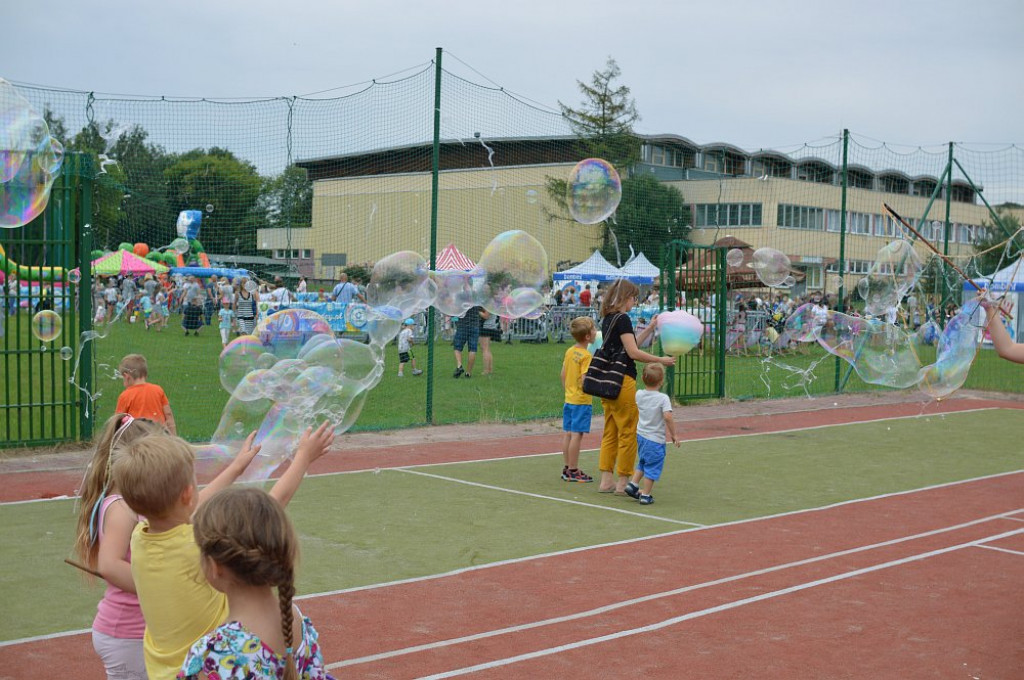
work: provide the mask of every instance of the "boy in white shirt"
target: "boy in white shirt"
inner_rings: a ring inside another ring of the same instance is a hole
[[[660,364],[651,363],[645,365],[642,377],[645,389],[636,391],[636,401],[639,412],[639,420],[637,428],[638,454],[638,461],[636,469],[625,489],[626,494],[645,505],[652,504],[654,500],[651,494],[654,482],[660,478],[666,456],[666,431],[673,444],[677,444],[671,401],[667,395],[659,391],[664,381],[664,367]]]
[[[423,371],[416,367],[415,359],[412,355],[411,346],[413,343],[413,332],[412,327],[415,323],[413,319],[409,318],[404,321],[403,327],[398,336],[399,367],[397,376],[404,377],[404,365],[411,362],[412,368],[412,374],[415,376],[421,375]]]

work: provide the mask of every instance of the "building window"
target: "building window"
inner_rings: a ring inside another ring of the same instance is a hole
[[[303,249],[301,252],[301,258],[304,259],[312,259],[312,251],[309,249]]]
[[[735,227],[762,227],[762,205],[758,203],[745,204],[696,204],[693,209],[694,219],[695,228],[728,226]]]
[[[781,228],[788,228],[819,231],[824,231],[824,208],[780,204],[778,207],[777,226]]]

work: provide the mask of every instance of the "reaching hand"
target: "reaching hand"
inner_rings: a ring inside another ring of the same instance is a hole
[[[299,441],[296,453],[296,458],[304,457],[307,463],[311,463],[323,455],[331,446],[335,438],[334,426],[325,420],[315,431],[311,427],[306,429]]]
[[[254,430],[249,434],[235,458],[234,463],[238,465],[244,470],[261,450],[261,444],[252,444],[258,432]]]
[[[659,362],[666,366],[674,366],[676,361],[675,357],[672,357],[658,357]]]

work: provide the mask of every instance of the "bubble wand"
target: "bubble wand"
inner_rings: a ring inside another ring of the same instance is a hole
[[[980,293],[986,292],[969,277],[954,263],[948,257],[944,255],[932,244],[926,239],[891,207],[887,204],[883,202],[883,207],[890,216],[896,220],[906,229],[916,237],[955,271],[969,284]],[[1013,320],[1011,315],[1000,307],[1001,314],[1009,320]]]
[[[65,558],[64,561],[67,564],[87,573],[99,578],[104,578],[102,574],[97,571],[79,563],[69,559]]]

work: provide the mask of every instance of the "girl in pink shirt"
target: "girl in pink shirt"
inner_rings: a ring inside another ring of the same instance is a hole
[[[91,570],[99,573],[107,583],[106,590],[98,605],[93,624],[93,645],[104,664],[108,678],[146,679],[142,642],[145,626],[131,574],[129,545],[132,532],[138,520],[113,486],[110,472],[112,462],[119,449],[146,435],[166,432],[163,426],[156,422],[120,413],[108,420],[97,443],[97,447],[81,485],[76,550],[80,560]]]

